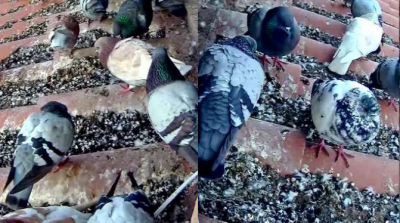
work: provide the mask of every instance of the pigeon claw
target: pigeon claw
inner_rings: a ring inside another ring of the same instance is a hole
[[[273,67],[275,67],[279,70],[285,71],[284,67],[283,66],[284,64],[288,64],[287,63],[280,60],[279,57],[273,57]]]
[[[316,145],[312,146],[311,149],[315,149],[316,151],[316,157],[317,159],[321,150],[328,156],[329,156],[329,151],[328,153],[327,148],[325,144],[324,140],[320,140],[322,141]]]
[[[125,86],[122,84],[120,84],[120,87],[122,88],[121,92],[125,93],[132,92],[134,91],[131,89],[129,84],[126,84]]]
[[[394,99],[390,99],[389,102],[388,106],[393,106],[396,113],[397,111],[398,113],[398,106],[395,100]]]
[[[343,146],[339,146],[337,149],[337,154],[335,160],[335,162],[337,162],[339,158],[340,155],[344,160],[347,168],[349,168],[349,162],[347,158],[354,158],[354,156],[345,152]]]

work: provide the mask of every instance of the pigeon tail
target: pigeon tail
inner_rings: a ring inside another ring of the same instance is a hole
[[[13,194],[8,194],[6,198],[6,205],[13,209],[16,210],[27,208],[28,201],[32,190],[33,188],[33,186],[31,186],[17,193]]]

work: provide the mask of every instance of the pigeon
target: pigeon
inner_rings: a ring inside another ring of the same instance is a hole
[[[328,69],[333,72],[342,75],[346,74],[350,65],[352,61],[366,56],[370,53],[374,52],[379,53],[381,49],[381,44],[383,33],[383,28],[379,24],[378,16],[374,13],[370,13],[359,17],[354,18],[351,23],[347,27],[346,32],[339,47],[333,57],[333,61],[329,64]]]
[[[392,99],[390,101],[389,106],[392,105],[397,112],[398,110],[396,103],[393,98],[399,99],[399,58],[390,58],[381,63],[371,75],[370,78],[372,83],[371,87],[378,88],[376,89],[381,89],[388,93]]]
[[[74,124],[66,106],[58,102],[52,101],[43,106],[40,112],[30,115],[24,122],[21,130],[18,135],[16,146],[11,169],[4,189],[4,191],[13,180],[15,184],[6,198],[6,202],[9,207],[13,209],[21,209],[26,207],[34,184],[40,180],[56,166],[62,162],[73,142],[75,130]]]
[[[94,21],[102,21],[106,16],[106,11],[110,2],[107,0],[80,0],[80,5],[84,15],[89,19],[88,22],[88,26],[90,26],[91,22]]]
[[[126,0],[120,7],[119,11],[117,15],[114,20],[113,29],[113,35],[120,35],[124,38],[141,35],[149,31],[149,27],[152,21],[153,17],[152,0]]]
[[[311,99],[311,112],[313,122],[317,130],[323,138],[339,145],[337,151],[336,162],[340,155],[344,160],[348,168],[349,164],[347,158],[352,158],[353,156],[345,152],[343,146],[356,145],[366,143],[374,139],[378,133],[380,125],[380,120],[381,108],[374,94],[366,87],[354,81],[330,80],[318,80],[313,84]],[[326,149],[324,139],[320,143],[313,147],[317,152],[317,157],[321,149],[329,155]]]
[[[264,83],[265,77],[263,68],[255,54],[257,48],[257,44],[255,40],[248,36],[237,36],[231,39],[223,40],[213,45],[205,51],[199,62],[199,119],[200,123],[199,130],[199,153],[200,177],[211,180],[221,178],[224,173],[225,156],[232,145],[238,132],[250,116],[254,109],[260,96]]]
[[[354,0],[343,0],[342,5],[343,3],[343,6],[347,7],[351,7],[352,4]]]
[[[49,37],[51,43],[50,47],[57,50],[63,50],[72,49],[76,43],[78,39],[79,31],[80,33],[79,25],[78,21],[72,16],[68,15],[59,15],[55,18],[58,20],[54,23],[54,27],[49,28],[51,31]]]
[[[175,16],[179,17],[183,17],[187,16],[187,12],[188,13],[184,3],[184,0],[156,0],[155,3],[162,8],[166,9],[168,12]]]
[[[128,92],[135,87],[145,85],[147,77],[152,61],[151,53],[154,49],[153,46],[141,40],[133,38],[129,38],[122,40],[110,37],[100,37],[95,44],[95,48],[99,56],[101,64],[109,70],[112,74],[126,83],[127,83],[127,87],[121,86],[124,92]],[[184,63],[175,59],[171,58],[180,71],[182,75],[186,75],[192,68]]]
[[[351,5],[351,12],[354,18],[363,16],[368,14],[371,13],[377,14],[380,26],[382,26],[382,11],[379,3],[375,0],[353,0],[352,4]]]
[[[41,207],[22,209],[8,214],[0,217],[0,222],[5,223],[54,223],[58,222],[71,223],[87,223],[91,215],[92,214],[85,214],[73,208],[65,206],[51,206],[47,207]]]
[[[134,177],[132,172],[128,172],[127,174],[131,182],[132,188],[136,191],[126,195],[113,196],[117,185],[120,178],[121,173],[119,173],[116,179],[107,195],[103,195],[99,200],[97,206],[96,206],[94,215],[89,219],[88,223],[120,223],[124,222],[129,223],[153,223],[154,219],[153,217],[154,213],[153,208],[150,202],[145,193],[141,190]]]
[[[271,9],[267,7],[258,8],[258,4],[247,9],[248,15],[247,26],[248,24],[248,32],[245,34],[249,35],[257,41],[258,50],[264,54],[262,61],[263,65],[267,60],[266,55],[274,57],[274,66],[276,65],[278,69],[284,70],[283,66],[284,62],[279,61],[279,57],[290,54],[296,47],[300,39],[300,29],[296,20],[288,7],[276,7]]]
[[[198,114],[197,110],[198,104],[198,92],[193,83],[185,80],[185,79],[169,57],[166,48],[159,47],[153,50],[153,60],[148,74],[146,88],[148,96],[148,104],[147,108],[150,120],[155,130],[166,143],[197,168],[198,164]]]

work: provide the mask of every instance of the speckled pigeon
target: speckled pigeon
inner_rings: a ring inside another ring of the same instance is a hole
[[[238,36],[231,39],[225,40],[213,45],[204,52],[199,64],[199,119],[200,123],[199,130],[199,176],[208,179],[216,179],[222,177],[224,173],[225,156],[232,145],[238,132],[250,116],[258,101],[265,79],[263,68],[255,54],[257,48],[257,44],[255,40],[248,36]]]
[[[80,5],[84,15],[89,19],[88,22],[88,26],[90,26],[91,21],[95,21],[102,20],[106,17],[106,11],[108,7],[109,1],[110,0],[80,0]]]
[[[370,53],[374,52],[379,53],[381,49],[381,42],[383,34],[383,30],[379,23],[377,14],[371,13],[369,14],[354,18],[352,22],[347,26],[346,32],[339,47],[333,57],[333,61],[329,64],[328,69],[333,72],[342,75],[346,74],[353,60],[355,60],[366,56]]]
[[[102,37],[96,41],[95,46],[96,50],[99,55],[100,60],[103,65],[104,66],[109,69],[112,74],[129,85],[125,87],[123,85],[124,92],[128,92],[135,87],[144,85],[152,62],[151,52],[155,49],[152,45],[141,40],[133,38],[128,38],[120,41],[120,39],[109,37]],[[180,71],[182,75],[185,75],[193,68],[178,60],[171,58]]]
[[[381,26],[382,26],[382,11],[379,3],[375,0],[354,0],[351,5],[351,12],[354,18],[355,17],[360,17],[366,15],[370,13],[373,13],[378,15],[378,19]]]
[[[51,47],[55,49],[60,50],[72,49],[76,43],[78,39],[79,31],[80,33],[79,25],[78,21],[72,16],[66,15],[58,15],[56,18],[57,20],[52,28],[49,37],[51,44],[50,48]]]
[[[6,202],[11,208],[16,209],[26,208],[33,185],[44,177],[56,166],[62,162],[73,141],[75,131],[73,122],[66,106],[57,102],[49,102],[41,108],[41,112],[35,113],[29,116],[24,122],[22,128],[19,133],[11,169],[4,190],[14,180],[14,185],[6,198]]]
[[[370,78],[372,83],[372,87],[382,89],[390,95],[391,99],[389,105],[394,106],[396,112],[398,109],[396,103],[393,98],[399,99],[399,58],[397,57],[395,58],[390,58],[381,63],[371,75]]]
[[[124,38],[141,35],[149,31],[149,27],[152,21],[153,16],[152,1],[150,0],[126,0],[120,7],[119,11],[115,19],[114,18],[113,33],[115,35],[120,35]]]
[[[296,20],[290,10],[286,7],[276,7],[271,9],[267,7],[258,8],[258,5],[247,8],[248,16],[248,32],[246,33],[256,40],[257,44],[258,50],[264,54],[262,62],[264,64],[266,60],[266,55],[274,57],[274,67],[276,63],[278,69],[284,69],[279,57],[290,54],[296,47],[300,39],[300,29]]]
[[[99,200],[97,206],[96,206],[94,215],[89,219],[88,223],[154,223],[153,215],[154,211],[152,206],[150,202],[145,193],[141,190],[134,177],[132,172],[128,172],[127,174],[132,184],[132,188],[136,191],[126,195],[113,196],[120,177],[120,172],[118,176],[107,195],[103,195]]]
[[[366,143],[374,139],[377,135],[379,130],[381,109],[379,104],[373,93],[366,87],[354,81],[328,80],[317,80],[314,84],[312,89],[311,108],[312,119],[316,128],[322,137],[338,145],[336,161],[338,160],[339,156],[343,157],[348,168],[350,166],[346,157],[354,157],[345,152],[343,146],[356,145]],[[326,149],[324,139],[319,144],[313,147],[317,150],[317,157],[321,148],[329,155]]]
[[[198,93],[196,88],[193,83],[186,81],[169,57],[165,48],[158,47],[153,52],[153,61],[149,71],[146,88],[148,95],[148,111],[149,117],[154,128],[163,140],[167,143],[176,151],[194,166],[198,168],[198,130],[197,132],[198,120],[197,106],[198,104]]]
[[[187,10],[184,3],[184,0],[156,0],[156,5],[166,9],[169,13],[178,17],[185,17],[187,14]]]
[[[43,207],[29,208],[16,211],[0,217],[0,222],[5,223],[62,223],[87,223],[91,215],[92,214],[85,214],[73,208],[65,206],[51,206],[47,207]]]

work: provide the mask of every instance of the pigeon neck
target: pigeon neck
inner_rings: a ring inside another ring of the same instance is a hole
[[[147,93],[151,92],[155,89],[160,86],[166,85],[175,81],[180,80],[185,80],[179,70],[174,64],[168,56],[169,55],[160,55],[162,56],[157,56],[153,58],[153,61],[149,71],[149,73],[146,86]]]

